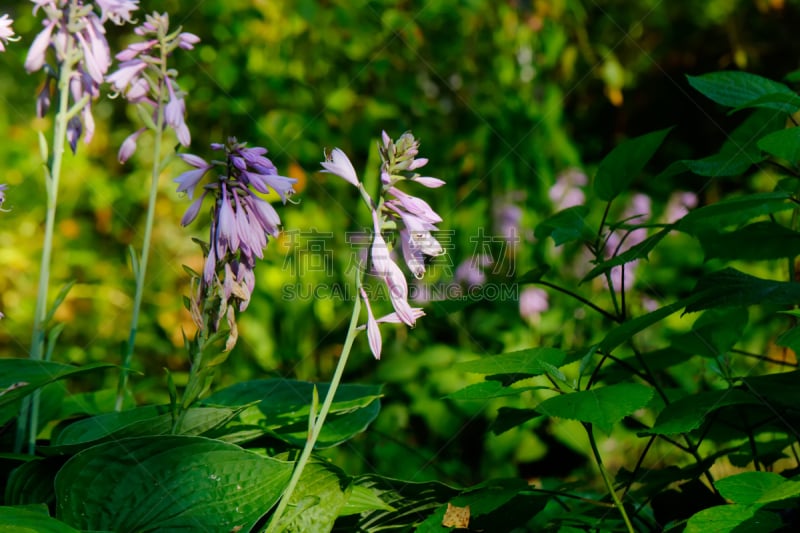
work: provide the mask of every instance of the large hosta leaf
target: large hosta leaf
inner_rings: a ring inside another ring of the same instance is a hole
[[[48,514],[46,505],[40,506],[0,506],[0,530],[4,533],[79,533],[79,531],[62,522],[51,517]]]
[[[72,526],[82,529],[124,532],[157,531],[245,531],[275,503],[287,485],[293,467],[292,463],[261,456],[231,444],[195,436],[159,436],[124,439],[101,444],[80,452],[69,460],[56,476],[57,516]]]

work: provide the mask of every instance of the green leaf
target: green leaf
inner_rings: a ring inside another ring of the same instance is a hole
[[[596,425],[606,433],[610,433],[613,425],[626,416],[645,406],[651,399],[654,391],[651,387],[634,383],[623,383],[590,390],[559,395],[544,401],[535,408],[538,412],[550,416],[576,420]]]
[[[743,173],[753,165],[765,160],[761,150],[757,145],[758,139],[771,132],[785,129],[785,115],[779,112],[761,109],[749,115],[730,135],[721,147],[718,153],[701,159],[676,161],[660,174],[656,179],[663,180],[672,176],[688,171],[700,176],[715,177],[737,176]]]
[[[185,436],[160,436],[125,439],[101,444],[83,451],[71,458],[56,475],[57,517],[79,529],[125,531],[176,531],[180,530],[245,531],[276,502],[286,487],[294,464],[258,455],[233,445],[201,437]]]
[[[600,343],[599,348],[601,351],[610,352],[623,343],[632,338],[636,334],[684,308],[694,297],[680,300],[649,313],[628,321],[611,330]]]
[[[483,401],[489,399],[502,397],[519,395],[526,391],[546,389],[549,387],[538,386],[528,387],[516,387],[504,386],[500,381],[483,381],[485,382],[475,383],[445,396],[453,400],[478,400]]]
[[[800,481],[796,480],[784,480],[784,482],[779,485],[771,487],[766,490],[761,494],[756,503],[765,504],[784,500],[800,496]]]
[[[594,191],[598,198],[605,201],[610,201],[626,190],[634,179],[640,174],[647,163],[653,156],[672,128],[668,128],[626,140],[614,148],[600,163],[594,182]]]
[[[693,515],[688,521],[683,533],[707,533],[711,532],[720,533],[730,532],[741,533],[762,533],[776,530],[782,526],[782,521],[777,515],[748,505],[732,504],[734,505],[724,505],[707,508]]]
[[[311,460],[306,466],[289,503],[290,512],[283,517],[280,524],[280,531],[304,533],[313,531],[323,533],[331,531],[337,517],[349,498],[352,486],[349,478],[338,468],[326,462],[319,460]]]
[[[797,405],[800,405],[800,389],[797,385],[800,380],[800,369],[795,371],[748,377],[742,379],[744,386],[760,399],[772,405],[787,408],[794,412]]]
[[[387,504],[373,491],[365,487],[358,485],[351,485],[351,490],[347,503],[339,510],[339,516],[345,516],[364,513],[375,510],[396,511],[396,509]]]
[[[698,237],[704,250],[706,259],[748,260],[752,261],[778,259],[800,255],[800,233],[770,221],[762,221],[753,223],[735,231],[722,233],[713,232],[701,233]]]
[[[169,405],[165,406],[145,406],[126,411],[108,413],[83,419],[69,425],[56,435],[51,447],[42,447],[43,453],[74,453],[89,446],[110,440],[149,435],[167,435],[173,432],[173,419]],[[201,435],[222,425],[240,413],[242,408],[192,407],[186,411],[177,435]]]
[[[778,474],[771,472],[745,472],[717,480],[714,485],[723,497],[735,503],[742,504],[751,504],[756,503],[763,494],[784,484],[788,481]]]
[[[354,485],[368,490],[381,499],[386,505],[387,509],[376,509],[345,517],[337,522],[337,529],[344,531],[357,531],[361,533],[374,533],[393,530],[404,531],[420,524],[439,507],[461,492],[456,489],[438,482],[411,482],[388,478],[372,474],[357,477]]]
[[[58,457],[43,459],[39,458],[25,463],[16,468],[9,477],[5,488],[4,503],[10,505],[43,504],[52,505],[55,501],[55,496],[53,486],[55,475],[64,462],[65,458]]]
[[[748,323],[748,313],[746,308],[736,308],[713,309],[705,312],[693,325],[691,331],[678,335],[671,340],[671,346],[676,349],[693,355],[714,358],[725,354],[737,343],[741,340],[741,335]]]
[[[314,387],[318,386],[320,397],[326,396],[330,385],[281,379],[266,379],[238,383],[219,391],[204,399],[203,404],[229,407],[244,406],[258,402],[242,412],[236,421],[228,425],[234,430],[243,426],[251,431],[244,437],[249,439],[268,434],[295,446],[302,447],[306,442],[311,401]],[[338,388],[330,411],[317,443],[317,448],[334,446],[348,440],[365,429],[377,417],[380,407],[381,387],[373,385],[345,384]]]
[[[594,232],[585,221],[589,211],[586,206],[580,205],[567,208],[554,214],[538,224],[534,232],[537,239],[543,240],[550,236],[557,246],[573,241],[590,241],[595,238]]]
[[[794,166],[800,161],[800,128],[793,127],[770,133],[760,139],[757,144],[760,149],[780,159],[786,160]]]
[[[800,353],[800,326],[796,326],[780,335],[775,341],[778,346],[788,347],[796,353]]]
[[[76,280],[72,280],[63,286],[59,291],[55,299],[48,310],[47,314],[44,321],[45,324],[49,324],[52,318],[57,310],[63,302],[74,285]]]
[[[789,193],[782,191],[750,194],[746,196],[731,198],[693,210],[675,224],[675,229],[694,235],[717,231],[728,226],[738,226],[756,217],[775,213],[792,208],[792,204],[788,202]]]
[[[75,529],[67,524],[49,516],[45,506],[41,506],[41,511],[32,509],[31,506],[18,507],[8,506],[0,506],[0,530],[4,533],[80,533],[79,530]]]
[[[96,363],[85,365],[81,367],[40,360],[20,359],[13,358],[9,359],[0,359],[0,425],[17,415],[16,406],[11,405],[36,390],[50,383],[85,372],[114,367],[114,365],[102,363]]]
[[[545,374],[553,366],[558,367],[564,364],[568,355],[560,349],[549,347],[538,347],[519,351],[484,357],[480,359],[456,364],[455,368],[461,371],[486,375],[519,374],[534,376]]]
[[[738,389],[729,389],[695,394],[687,396],[667,405],[659,414],[652,428],[641,432],[642,435],[665,435],[687,433],[700,427],[708,415],[724,407],[734,405],[759,405],[760,403],[753,395]]]
[[[497,417],[491,425],[491,430],[495,435],[499,435],[515,427],[519,426],[528,421],[541,416],[538,411],[530,409],[519,409],[505,406],[499,408]]]
[[[550,271],[550,267],[547,265],[540,265],[535,268],[525,273],[515,280],[518,284],[522,284],[535,283],[539,281]]]
[[[764,95],[744,104],[738,106],[730,111],[729,114],[745,109],[754,108],[762,108],[775,109],[790,114],[795,113],[800,107],[800,96],[793,93],[782,93],[773,93]]]
[[[718,307],[744,307],[757,304],[762,305],[791,306],[800,301],[800,283],[767,280],[748,275],[732,268],[727,268],[721,271],[715,272],[705,276],[699,280],[693,291],[697,298],[686,306],[686,311],[691,312]]]
[[[671,231],[672,227],[667,227],[658,232],[620,254],[606,261],[600,263],[591,270],[580,282],[583,283],[592,279],[610,270],[614,267],[641,259],[647,259],[648,255],[663,238]]]
[[[796,95],[789,87],[781,83],[751,73],[735,71],[720,71],[698,76],[687,76],[690,85],[698,91],[715,102],[728,107],[738,107],[746,105],[762,97],[775,94]],[[787,108],[784,103],[779,102],[773,104],[765,103],[764,107],[783,111]]]

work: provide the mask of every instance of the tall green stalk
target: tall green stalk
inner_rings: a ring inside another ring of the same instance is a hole
[[[629,533],[635,533],[635,530],[624,506],[616,493],[613,483],[609,474],[605,467],[595,439],[593,433],[592,424],[584,423],[584,427],[587,433],[595,460],[608,491],[613,501],[615,506],[619,511]]]
[[[44,352],[47,313],[47,300],[49,289],[50,272],[59,184],[64,151],[66,147],[66,134],[69,120],[79,112],[87,101],[82,100],[74,104],[72,108],[68,108],[70,92],[69,82],[73,72],[74,60],[65,60],[60,69],[58,84],[58,111],[55,118],[52,157],[47,163],[45,177],[47,200],[46,209],[45,234],[39,272],[39,280],[29,358],[33,360],[42,360]],[[15,451],[20,452],[26,439],[28,454],[34,454],[36,437],[38,432],[39,394],[38,389],[32,396],[25,398],[18,421]]]
[[[291,478],[269,523],[266,533],[272,533],[281,531],[280,521],[296,488],[321,432],[339,386],[353,343],[358,331],[357,329],[361,303],[361,299],[356,297],[345,342],[331,382],[319,413],[312,421],[312,426],[304,447],[296,464]],[[359,275],[356,290],[358,291],[360,283]]]
[[[161,159],[161,146],[163,137],[164,121],[163,105],[159,105],[157,110],[151,181],[146,218],[145,231],[142,247],[142,253],[136,269],[136,285],[133,310],[128,339],[123,357],[121,373],[119,378],[115,406],[115,411],[121,411],[127,387],[134,350],[148,262],[154,221],[160,173],[163,167]],[[162,43],[161,50],[162,80],[166,80],[166,51]],[[163,102],[166,83],[162,81],[159,91],[158,102]]]

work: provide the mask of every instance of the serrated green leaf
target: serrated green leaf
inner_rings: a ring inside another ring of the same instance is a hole
[[[548,347],[538,347],[514,352],[484,357],[480,359],[456,364],[455,368],[461,371],[488,375],[511,374],[524,374],[532,376],[542,375],[550,368],[542,364],[546,363],[557,367],[563,365],[567,357],[566,353],[560,349]]]
[[[94,446],[75,455],[62,468],[56,477],[57,517],[76,527],[90,530],[141,531],[211,530],[216,531],[248,530],[259,517],[275,503],[285,489],[293,468],[292,463],[261,456],[233,445],[201,437],[183,436],[159,436],[124,439]]]
[[[754,305],[791,306],[800,301],[800,282],[787,282],[761,279],[744,273],[732,268],[727,268],[721,271],[715,272],[705,276],[699,280],[693,291],[697,296],[695,300],[686,306],[686,311],[691,312],[718,307],[743,307]]]
[[[668,128],[626,140],[614,148],[600,163],[594,181],[594,191],[598,198],[605,201],[610,201],[626,190],[634,179],[641,173],[648,161],[652,158],[656,151],[672,128]]]
[[[725,354],[737,343],[741,340],[741,335],[748,323],[748,313],[746,308],[733,307],[735,308],[713,309],[705,312],[693,325],[691,331],[678,335],[671,339],[671,346],[676,349],[693,355],[714,358]]]
[[[775,213],[792,208],[792,204],[788,202],[789,193],[781,191],[751,194],[746,196],[731,198],[693,210],[675,224],[675,229],[694,235],[714,231],[718,231],[727,226],[740,225],[756,217]]]
[[[568,419],[577,420],[595,425],[606,433],[610,433],[614,424],[647,404],[653,396],[654,391],[651,387],[634,383],[622,383],[585,391],[575,392],[559,395],[544,401],[537,406],[536,410],[545,415]]]
[[[698,238],[704,251],[707,260],[714,258],[732,260],[767,260],[793,257],[800,254],[800,233],[770,221],[760,221],[730,232],[719,233],[711,231],[699,234]]]
[[[683,533],[707,533],[711,532],[720,533],[732,532],[741,533],[762,533],[776,530],[782,526],[782,522],[777,515],[748,505],[732,504],[734,505],[724,505],[707,508],[695,514],[688,521]]]
[[[757,144],[760,149],[776,157],[787,161],[795,166],[800,160],[800,128],[793,127],[770,133],[760,139]]]
[[[794,95],[795,93],[787,86],[779,82],[751,73],[736,71],[719,71],[697,76],[687,76],[690,85],[698,91],[715,102],[728,107],[739,107],[757,100],[762,97],[774,94]],[[785,110],[785,104],[781,103],[765,104],[764,107],[781,111]]]
[[[78,530],[61,521],[49,516],[45,506],[41,506],[41,511],[34,510],[29,506],[0,506],[0,529],[4,533],[80,533]]]
[[[725,390],[708,392],[690,395],[667,405],[659,414],[652,428],[639,433],[643,435],[665,435],[687,433],[699,428],[709,414],[724,407],[732,405],[759,405],[760,403],[753,395],[738,389]]]
[[[500,381],[486,381],[473,384],[447,395],[446,397],[455,400],[485,400],[494,398],[519,395],[527,391],[534,390],[547,389],[548,387],[537,386],[529,387],[516,387],[504,386]]]
[[[652,235],[636,245],[606,261],[600,263],[591,270],[580,282],[583,283],[592,279],[610,270],[614,267],[641,259],[647,259],[648,255],[663,238],[671,231],[672,227],[667,227]]]
[[[723,497],[735,503],[742,504],[752,504],[758,501],[763,494],[784,484],[787,480],[778,474],[771,472],[744,472],[739,474],[733,475],[716,481],[714,485]]]
[[[590,241],[595,237],[594,232],[585,221],[588,214],[588,207],[581,205],[568,208],[558,212],[539,223],[534,232],[537,239],[543,240],[550,236],[557,246],[573,241]]]
[[[330,385],[282,379],[266,379],[238,383],[216,392],[202,401],[206,405],[235,407],[258,403],[244,410],[237,419],[228,425],[233,430],[242,425],[247,426],[251,431],[246,438],[250,439],[267,434],[301,448],[306,442],[311,401],[314,387],[318,387],[320,396],[324,398]],[[377,417],[380,407],[381,387],[373,385],[345,384],[339,387],[327,419],[319,438],[317,448],[335,446],[362,432]]]

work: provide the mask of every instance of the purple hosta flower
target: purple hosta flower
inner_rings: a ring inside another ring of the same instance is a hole
[[[695,193],[683,191],[675,191],[669,198],[665,208],[664,217],[668,223],[672,224],[687,215],[689,211],[698,205],[698,198]]]
[[[70,147],[75,153],[78,139],[82,136],[86,144],[90,142],[94,132],[94,121],[91,109],[92,101],[99,96],[99,88],[112,61],[103,23],[107,18],[118,25],[130,20],[130,12],[138,8],[138,1],[109,0],[97,3],[101,10],[100,17],[90,6],[81,2],[66,0],[34,0],[34,15],[41,9],[46,17],[43,23],[44,28],[33,41],[24,64],[27,71],[32,73],[40,70],[45,66],[47,50],[53,48],[57,71],[68,68],[71,73],[69,86],[72,103],[83,102],[80,112],[79,125],[71,119],[67,132]],[[48,79],[37,97],[36,107],[38,116],[43,116],[49,108],[50,96],[49,73]]]
[[[587,175],[580,170],[573,168],[561,173],[557,178],[555,183],[548,192],[548,196],[553,204],[555,210],[558,211],[571,207],[584,204],[585,200],[585,195],[582,189],[588,182]]]
[[[172,129],[181,145],[188,146],[191,141],[191,135],[185,121],[186,111],[185,94],[180,88],[176,80],[177,73],[165,64],[166,59],[176,48],[191,49],[199,42],[198,36],[179,30],[169,31],[169,14],[154,13],[146,16],[146,21],[134,30],[136,34],[144,38],[144,41],[133,43],[115,56],[120,63],[118,69],[105,78],[116,91],[124,96],[129,102],[145,106],[155,123],[160,111],[163,113],[164,125]],[[122,163],[134,153],[126,151],[127,158],[119,158]],[[113,5],[119,2],[108,1]]]
[[[275,209],[254,192],[268,193],[271,188],[285,200],[293,193],[292,185],[296,180],[278,175],[275,166],[265,157],[266,149],[258,147],[248,148],[245,143],[239,143],[231,137],[226,144],[213,144],[212,149],[224,152],[224,160],[208,162],[196,155],[182,154],[182,159],[194,168],[175,178],[179,192],[185,192],[191,199],[203,178],[212,168],[220,168],[220,173],[204,186],[202,194],[191,205],[182,219],[182,225],[188,225],[197,217],[205,197],[209,195],[213,198],[211,229],[205,264],[200,283],[200,293],[204,299],[219,298],[223,304],[212,323],[215,330],[224,314],[234,336],[235,329],[234,317],[231,305],[238,304],[238,311],[244,311],[248,305],[255,283],[254,271],[256,258],[262,258],[269,237],[275,238],[279,233],[280,218]],[[199,309],[204,308],[198,303],[193,303]],[[202,328],[207,325],[197,324]]]
[[[367,195],[350,160],[342,150],[335,147],[321,164],[325,171],[338,176],[359,188],[372,214],[374,231],[368,262],[371,267],[368,273],[379,278],[387,287],[394,312],[376,320],[365,289],[360,291],[367,310],[367,330],[370,348],[377,359],[381,356],[381,340],[378,322],[396,322],[413,326],[418,318],[424,314],[421,309],[411,307],[408,302],[410,288],[403,272],[393,259],[391,251],[382,232],[391,229],[397,230],[397,241],[408,269],[419,279],[425,272],[425,257],[436,256],[444,253],[444,249],[432,233],[442,219],[427,202],[400,189],[398,185],[404,181],[416,182],[426,187],[435,188],[445,184],[441,179],[421,176],[415,171],[428,163],[427,158],[417,158],[419,144],[410,133],[403,134],[395,143],[384,131],[379,147],[382,161],[381,170],[381,197],[376,200]]]
[[[7,14],[3,14],[0,18],[0,52],[5,51],[5,45],[9,42],[18,40],[18,37],[15,38],[15,34],[13,28],[10,26],[13,24],[13,20]]]
[[[481,254],[469,258],[460,263],[456,269],[454,275],[454,281],[467,288],[471,287],[480,286],[486,283],[487,277],[484,269],[493,265],[494,262],[491,256],[487,254]]]
[[[519,295],[519,312],[521,317],[528,322],[537,322],[543,312],[549,308],[548,293],[542,289],[537,287],[528,287]]]

